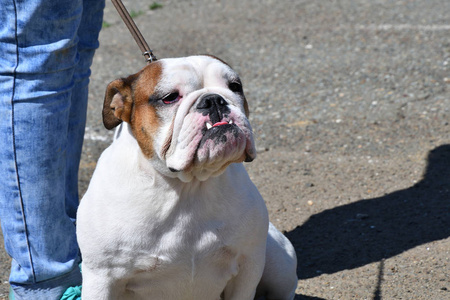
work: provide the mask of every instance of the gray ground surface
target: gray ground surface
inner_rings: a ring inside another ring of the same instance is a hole
[[[266,201],[272,222],[288,236],[295,246],[299,262],[298,299],[450,299],[450,92],[450,2],[446,0],[420,1],[347,1],[159,1],[164,7],[151,12],[148,1],[123,1],[129,10],[137,13],[136,22],[159,58],[208,53],[218,56],[231,64],[241,75],[251,110],[251,121],[255,131],[259,156],[247,169]],[[84,193],[99,155],[111,140],[111,134],[102,127],[100,109],[107,82],[135,72],[144,65],[140,52],[109,2],[105,11],[105,21],[109,25],[101,32],[101,46],[94,61],[85,145],[80,173],[80,191]],[[0,298],[6,294],[9,261],[3,251],[0,255]]]

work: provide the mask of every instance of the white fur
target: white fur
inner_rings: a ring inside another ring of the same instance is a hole
[[[250,300],[257,296],[266,295],[267,299],[293,299],[297,282],[295,253],[289,241],[269,223],[265,203],[241,163],[233,163],[214,177],[206,175],[199,180],[195,175],[183,181],[178,178],[164,175],[159,168],[164,168],[160,157],[149,159],[143,155],[129,125],[123,122],[117,129],[114,141],[101,155],[87,191],[80,204],[77,220],[77,235],[83,259],[82,267],[83,279],[82,300],[170,299],[233,300]],[[180,121],[175,120],[174,135],[181,141],[184,134],[184,119],[180,117]],[[163,124],[158,134],[155,149],[159,148],[167,126]],[[234,108],[237,120],[248,123],[241,109]],[[178,166],[183,162],[182,147],[175,150]],[[209,78],[217,76],[217,70],[207,74]],[[225,155],[217,158],[224,161],[231,159]],[[184,115],[188,115],[189,105],[186,104]],[[212,154],[211,159],[217,159],[216,154]],[[227,99],[234,97],[228,93]]]
[[[232,92],[228,88],[226,79],[238,78],[238,76],[231,68],[214,58],[202,56],[195,56],[186,58],[167,59],[162,62],[164,67],[163,78],[156,89],[170,91],[177,88],[184,97],[177,105],[174,120],[174,128],[172,145],[168,152],[165,163],[166,169],[170,167],[181,171],[176,174],[178,178],[184,181],[188,181],[194,178],[201,180],[223,173],[223,159],[210,159],[217,154],[226,153],[228,162],[238,160],[242,153],[246,150],[254,155],[255,151],[251,126],[245,115],[243,107],[243,97]],[[195,104],[204,94],[219,94],[226,100],[231,111],[229,117],[241,130],[241,138],[229,144],[227,148],[210,143],[210,147],[204,147],[203,151],[198,151],[197,161],[194,157],[199,141],[202,137],[201,131],[210,117],[198,113],[195,109]],[[163,140],[167,133],[168,127],[163,127],[159,133],[159,140]],[[201,163],[201,168],[193,168],[197,163]]]

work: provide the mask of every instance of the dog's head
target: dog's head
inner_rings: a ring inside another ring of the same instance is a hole
[[[165,59],[151,63],[139,72],[126,78],[116,80],[108,85],[105,97],[103,111],[103,121],[106,129],[112,129],[124,121],[129,124],[143,154],[155,165],[157,170],[168,176],[177,177],[184,181],[189,181],[195,178],[202,180],[221,174],[229,164],[234,162],[251,161],[255,158],[256,154],[251,127],[248,120],[248,106],[239,77],[227,64],[216,58],[208,56],[194,56],[185,58]]]

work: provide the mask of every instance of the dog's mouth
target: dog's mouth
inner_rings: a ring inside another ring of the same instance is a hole
[[[243,131],[232,120],[222,121],[212,124],[209,120],[200,131],[198,136],[192,139],[198,141],[194,151],[187,158],[187,163],[185,168],[176,168],[168,167],[171,172],[176,173],[193,167],[197,164],[211,163],[215,160],[220,160],[227,157],[227,155],[232,153],[238,148],[242,148],[242,143],[245,139]]]
[[[205,166],[204,164],[218,164],[225,163],[229,161],[235,161],[244,154],[247,142],[247,137],[243,130],[232,120],[221,120],[223,121],[213,123],[205,122],[205,127],[202,131],[202,136],[194,156],[194,164],[199,164]]]
[[[185,116],[180,127],[176,124],[170,131],[170,135],[163,147],[163,156],[166,161],[167,168],[173,173],[184,173],[177,177],[188,176],[193,176],[201,179],[205,179],[213,174],[218,174],[224,170],[229,164],[234,162],[251,161],[255,156],[254,145],[251,128],[248,120],[238,112],[232,112],[229,114],[221,116],[221,119],[201,114],[192,113]]]
[[[208,130],[209,130],[215,127],[227,125],[231,125],[234,124],[233,120],[230,120],[228,121],[215,122],[217,123],[213,124],[213,126],[211,122],[206,122],[205,125],[207,129]]]
[[[204,130],[202,132],[203,136],[198,146],[197,153],[199,148],[200,150],[208,140],[213,140],[215,145],[224,144],[229,140],[228,136],[232,135],[234,138],[238,138],[238,135],[243,131],[231,120],[223,121],[217,122],[213,124],[206,121]]]

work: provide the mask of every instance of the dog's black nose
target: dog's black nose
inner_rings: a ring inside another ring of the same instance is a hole
[[[205,115],[209,115],[212,123],[214,123],[222,121],[223,115],[230,112],[227,101],[221,96],[217,94],[209,94],[202,97],[196,107],[198,111]]]

